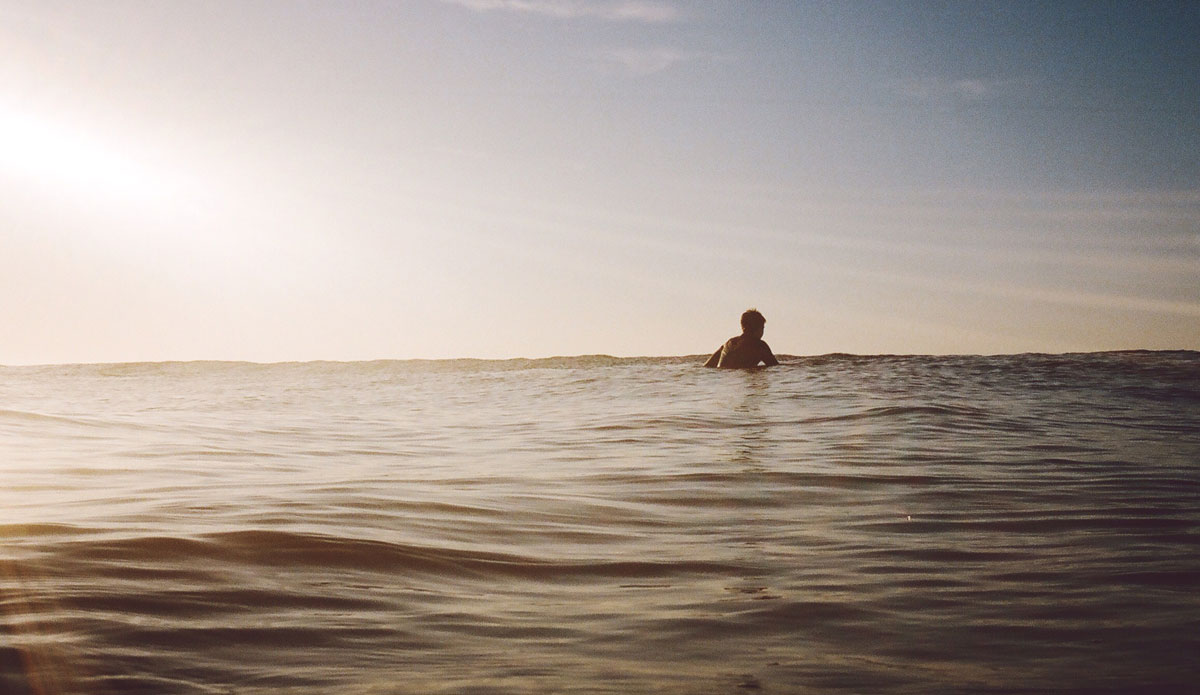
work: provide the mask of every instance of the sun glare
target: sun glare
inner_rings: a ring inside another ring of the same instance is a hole
[[[46,190],[56,195],[63,194],[76,198],[119,199],[124,202],[154,203],[169,197],[170,187],[162,176],[143,163],[83,131],[53,120],[40,118],[0,103],[0,172]]]

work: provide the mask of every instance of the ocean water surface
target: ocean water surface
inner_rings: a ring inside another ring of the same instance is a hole
[[[742,371],[703,369],[703,357],[263,364],[198,362],[0,368],[0,692],[10,694],[746,693],[1195,692],[1200,688],[1200,352],[1123,352],[983,357],[848,356],[792,357],[774,369]]]

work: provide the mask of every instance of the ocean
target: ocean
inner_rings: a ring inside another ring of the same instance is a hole
[[[1200,353],[1137,351],[1063,355],[785,357],[780,367],[747,371],[703,369],[704,357],[283,363],[178,362],[0,368],[0,692],[10,695],[85,694],[792,693],[1180,693],[1200,690]]]

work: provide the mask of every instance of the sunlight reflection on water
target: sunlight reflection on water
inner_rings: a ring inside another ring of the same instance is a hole
[[[789,359],[778,369],[744,372],[704,370],[687,360],[587,358],[524,362],[102,365],[1,369],[4,486],[0,486],[1,685],[19,693],[53,664],[67,681],[42,683],[51,692],[148,692],[612,692],[742,692],[907,692],[1117,690],[1148,685],[1184,692],[1197,674],[1200,556],[1200,358],[1194,353],[1109,353],[1096,355],[935,358],[833,356]]]

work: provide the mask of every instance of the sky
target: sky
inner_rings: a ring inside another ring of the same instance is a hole
[[[1200,349],[1200,40],[1200,2],[962,2],[659,0],[135,1],[0,0],[0,365],[216,359],[260,361],[708,354],[737,331],[740,312],[755,306],[768,318],[765,338],[779,354],[862,353],[978,354],[1143,349]]]

